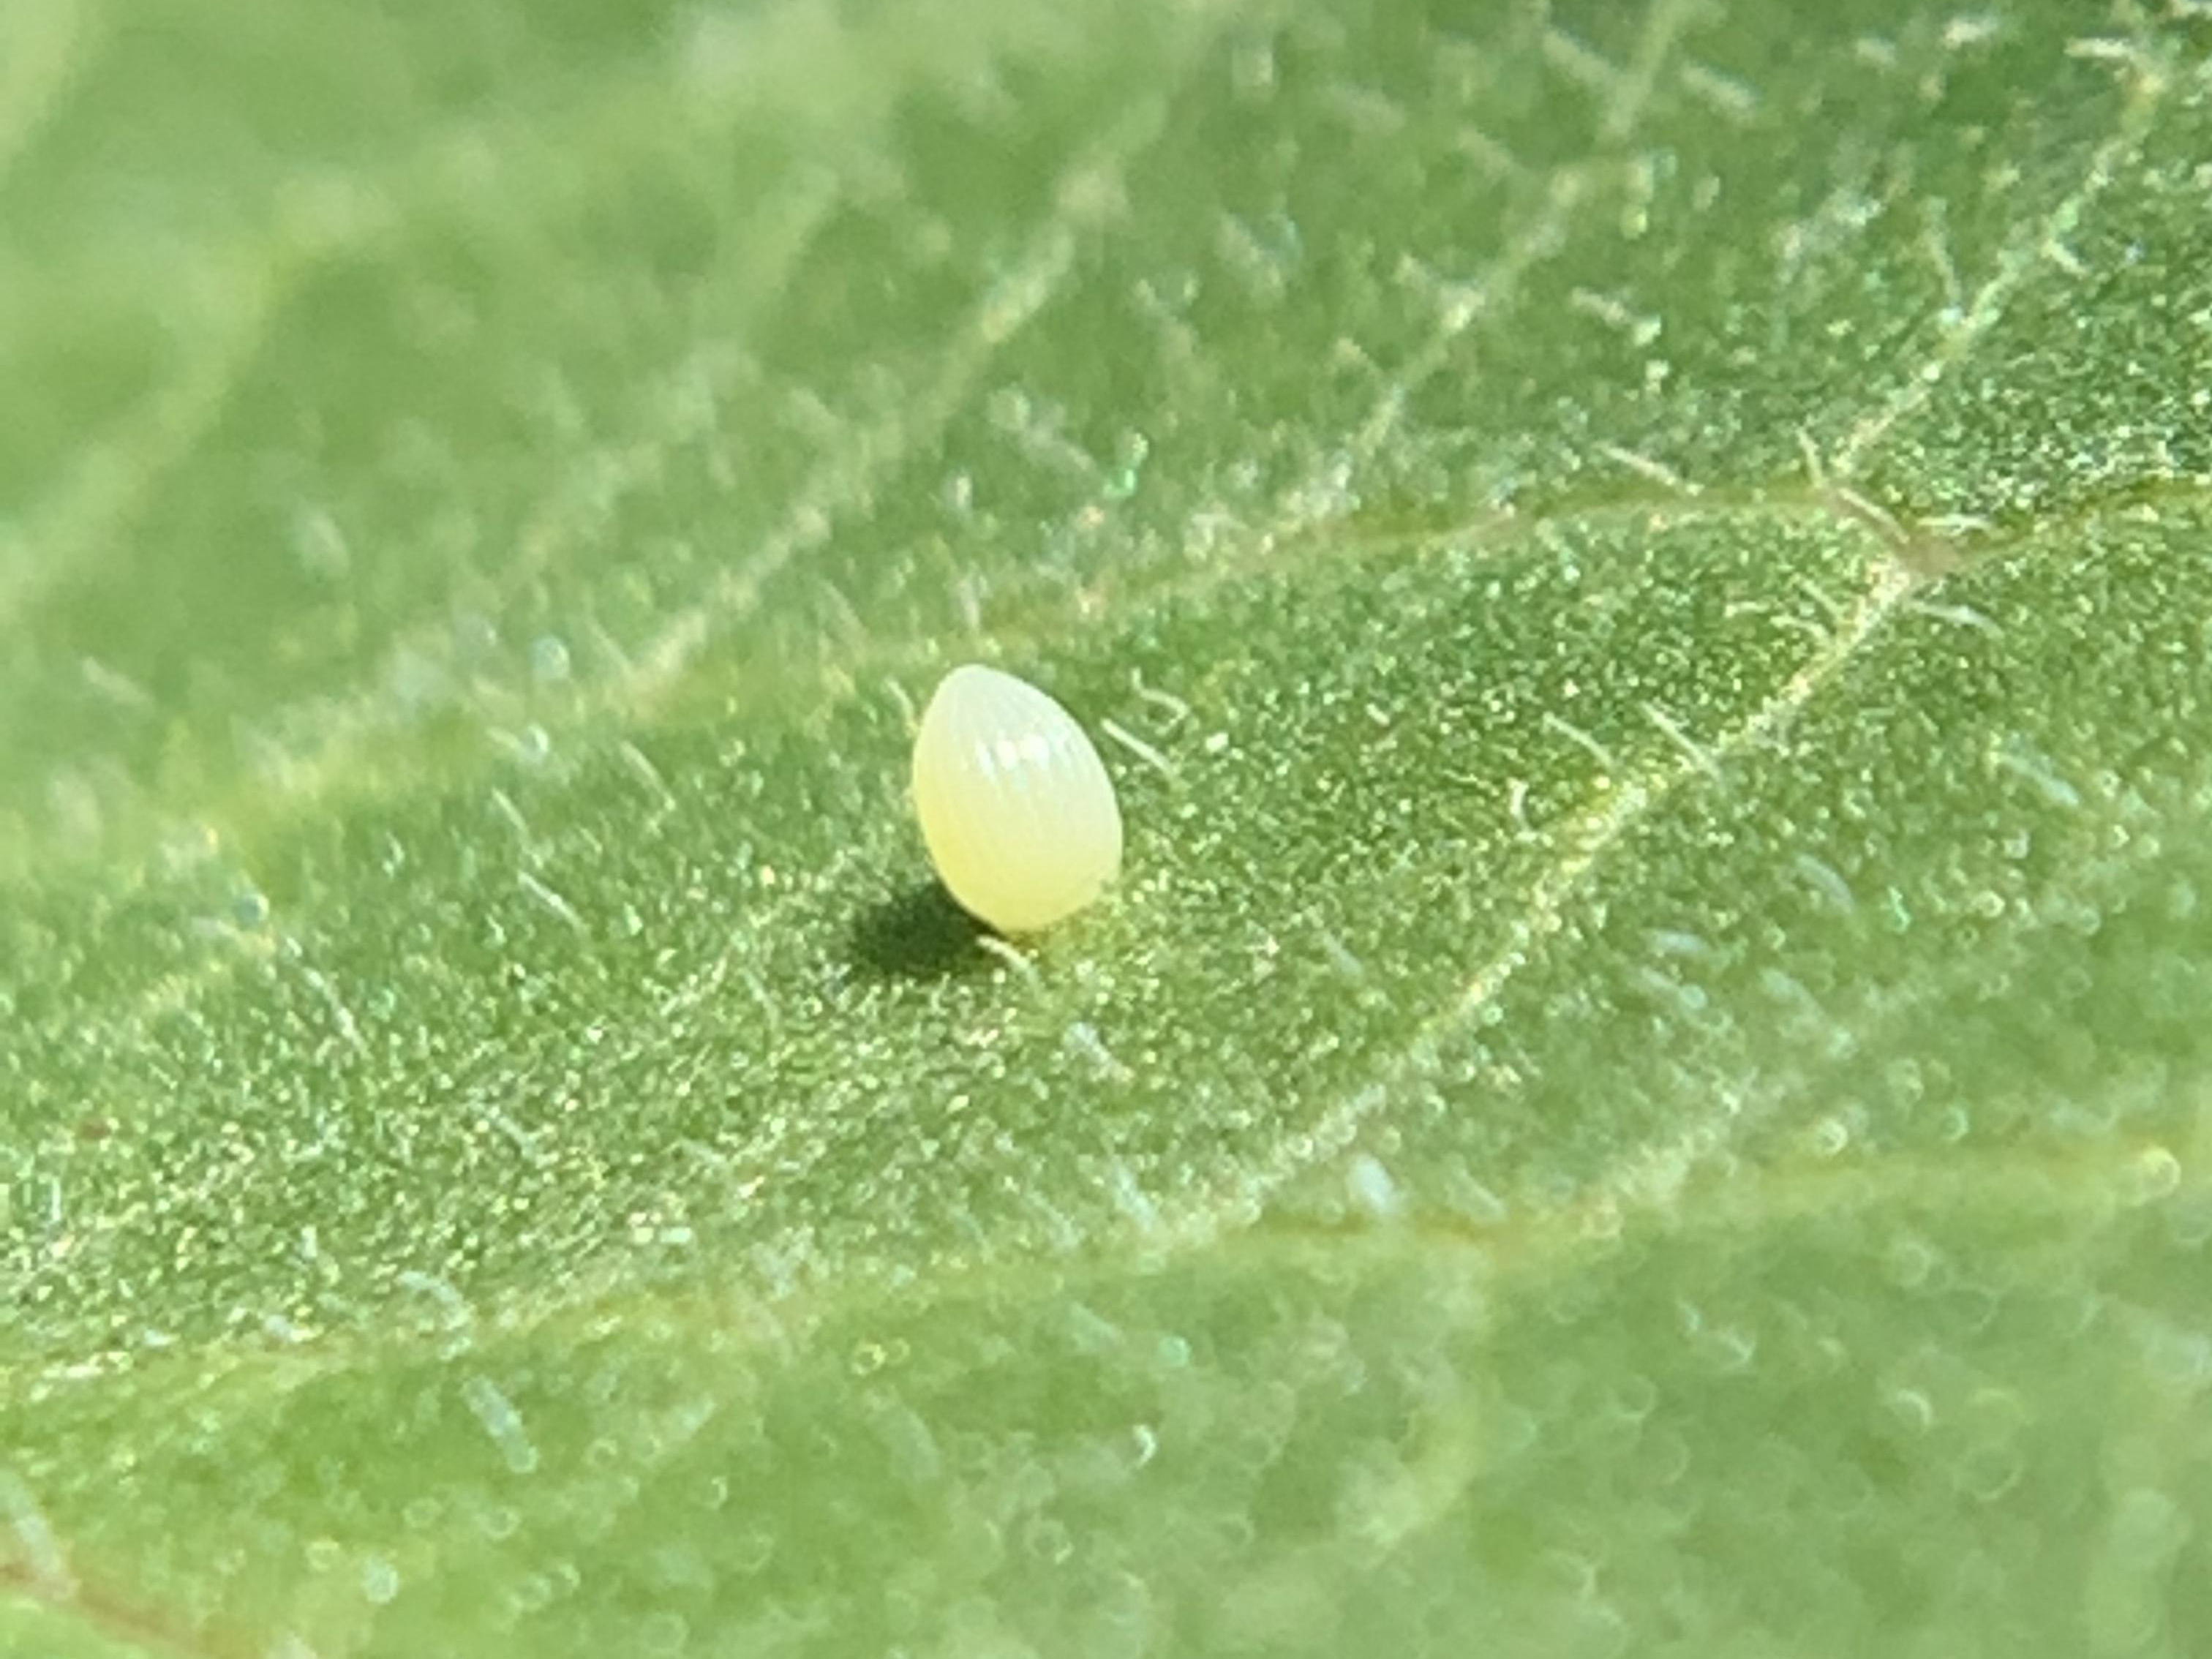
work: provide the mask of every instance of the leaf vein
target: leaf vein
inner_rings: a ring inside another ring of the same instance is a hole
[[[1755,710],[1696,757],[1681,753],[1648,775],[1627,779],[1598,810],[1584,815],[1570,834],[1571,850],[1538,876],[1510,930],[1507,944],[1480,965],[1448,1004],[1419,1027],[1413,1039],[1382,1064],[1376,1079],[1339,1100],[1294,1146],[1289,1145],[1244,1180],[1243,1197],[1262,1203],[1306,1170],[1339,1154],[1356,1140],[1367,1121],[1406,1086],[1437,1073],[1440,1048],[1475,1024],[1498,1000],[1545,942],[1565,928],[1570,909],[1608,856],[1689,784],[1703,781],[1766,744],[1850,665],[1922,579],[1893,559],[1872,563],[1872,580],[1829,641]]]

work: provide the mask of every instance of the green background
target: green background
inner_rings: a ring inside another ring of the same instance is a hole
[[[2191,0],[1467,3],[9,0],[0,39],[0,1652],[69,1659],[757,1656],[1111,1659],[1159,1655],[2193,1656],[2212,1645],[2212,15]],[[1099,735],[1129,823],[1126,876],[1104,902],[1012,956],[981,943],[932,886],[903,793],[912,713],[947,665],[975,658],[1044,684]]]

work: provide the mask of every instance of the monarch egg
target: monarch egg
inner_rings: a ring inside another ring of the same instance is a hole
[[[923,837],[940,880],[962,907],[1003,933],[1025,933],[1042,929],[1089,903],[1119,871],[1123,830],[1114,787],[1094,746],[1070,714],[1044,691],[1008,673],[972,663],[951,670],[936,690],[921,719],[913,759],[913,793]]]

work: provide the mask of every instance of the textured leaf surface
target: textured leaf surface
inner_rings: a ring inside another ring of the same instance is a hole
[[[1701,3],[639,5],[21,0],[0,27],[0,1651],[73,1656],[1604,1654],[2188,1655],[2212,1631],[2212,26],[2197,4]],[[930,886],[902,793],[912,712],[947,665],[973,658],[1038,679],[1101,734],[1130,826],[1125,880],[1106,902],[1016,955],[991,947]]]

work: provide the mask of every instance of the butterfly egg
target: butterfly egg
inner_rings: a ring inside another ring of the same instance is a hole
[[[945,887],[964,908],[1003,933],[1027,933],[1043,929],[1089,903],[1118,872],[1122,847],[1122,824],[1113,785],[1092,744],[1070,714],[1047,693],[1013,676],[978,664],[953,669],[936,690],[921,717],[915,744],[912,785],[917,814],[930,857]]]

